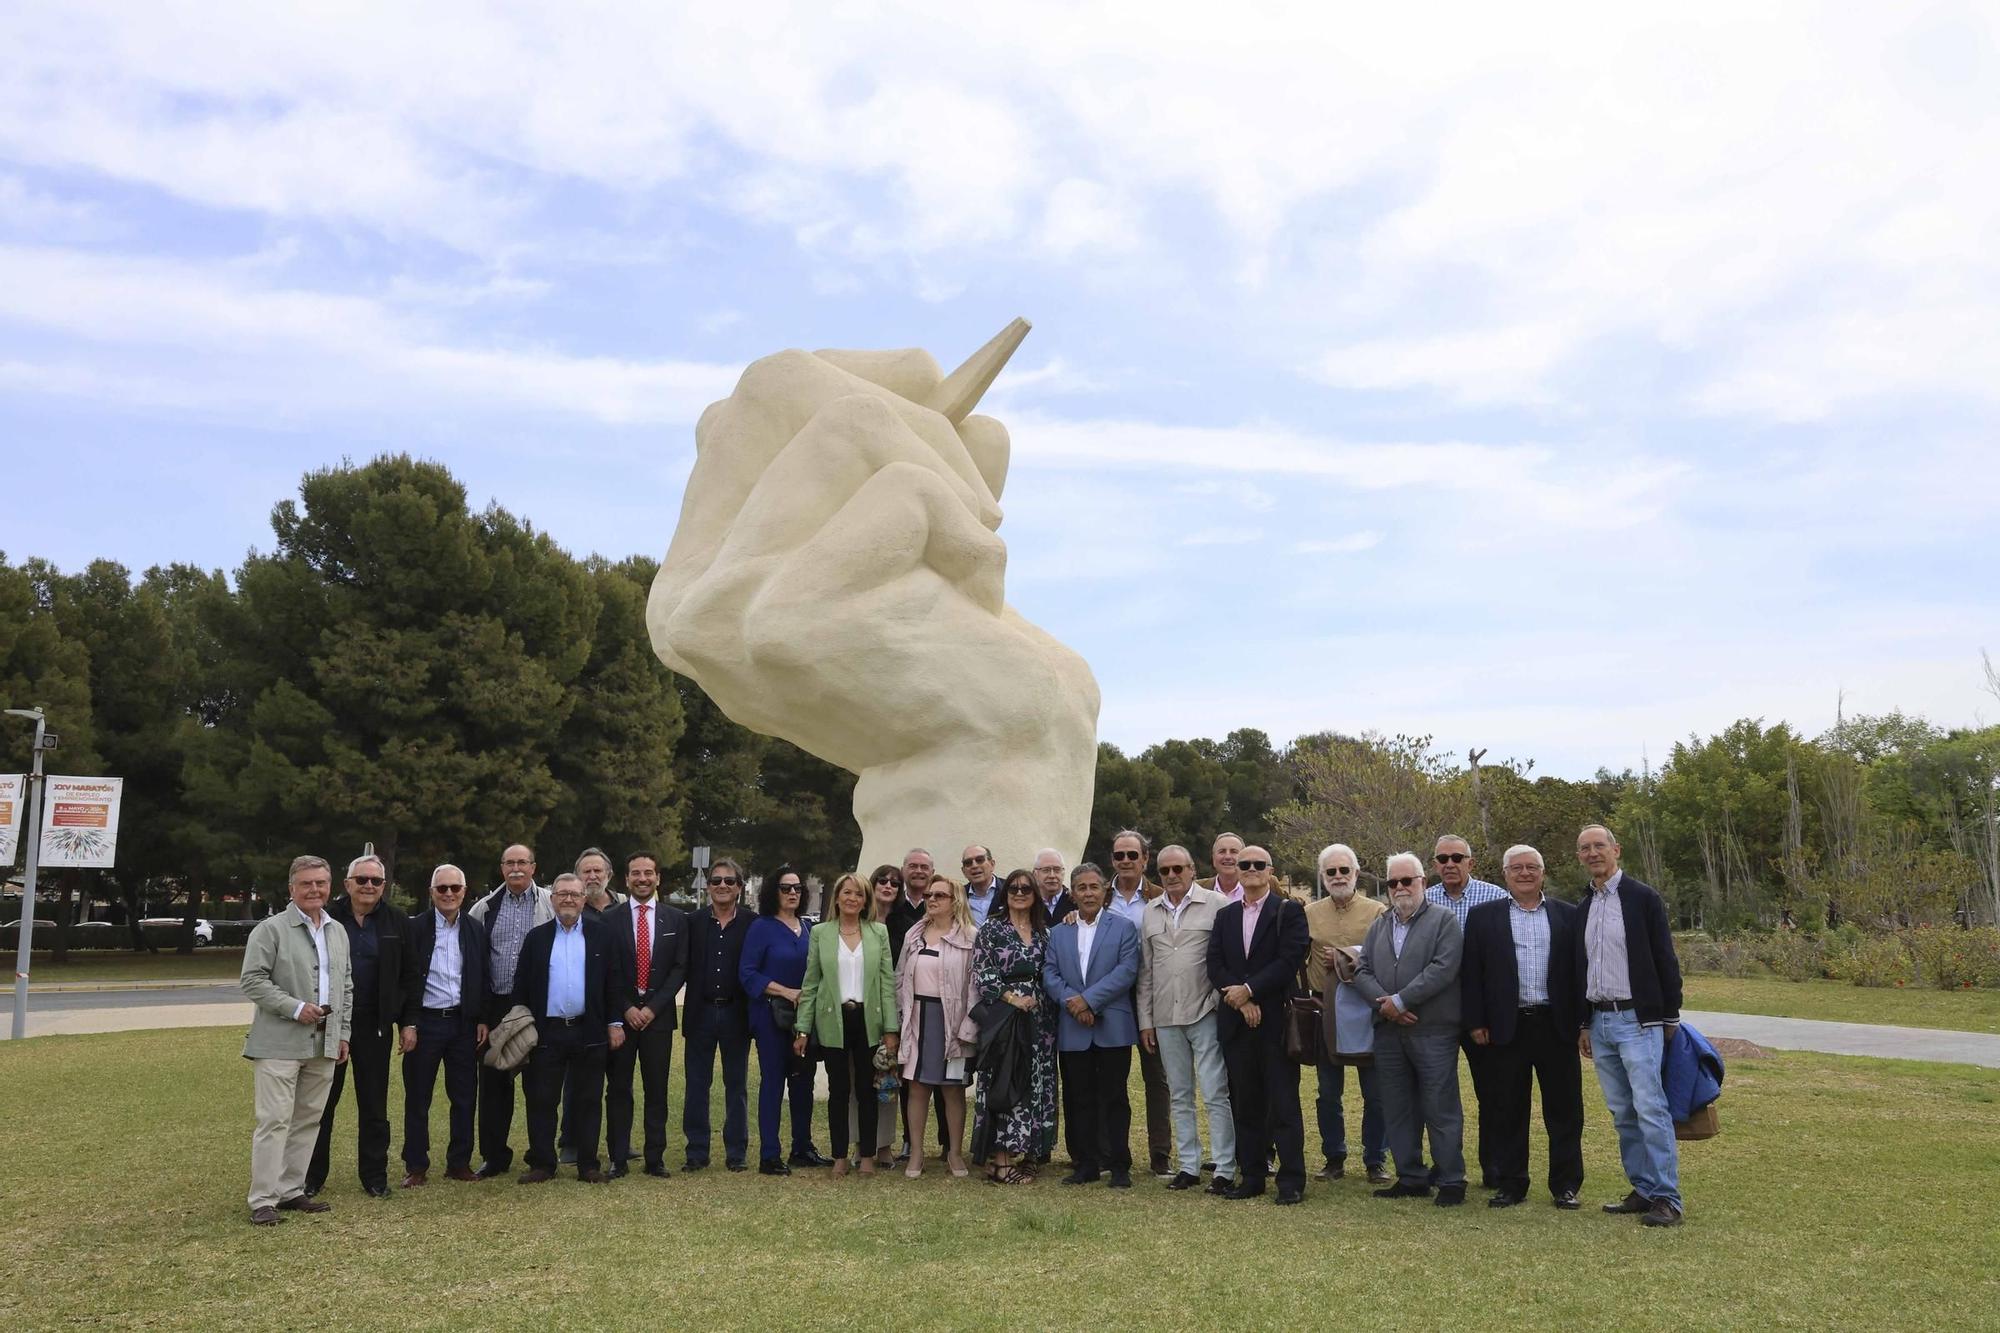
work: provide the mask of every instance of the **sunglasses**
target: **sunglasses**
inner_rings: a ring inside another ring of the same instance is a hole
[[[1455,864],[1469,860],[1469,855],[1465,853],[1438,853],[1433,855],[1435,861],[1441,864]]]
[[[802,885],[797,883],[783,883],[778,886],[778,891],[782,893],[790,892],[795,893],[802,892]]]
[[[1110,857],[1115,861],[1130,861],[1143,859],[1143,853],[1138,851],[1114,851]]]
[[[1385,881],[1386,885],[1391,889],[1409,886],[1416,886],[1422,883],[1422,877],[1407,876],[1390,878]]]
[[[707,884],[711,887],[739,886],[741,882],[739,878],[731,876],[709,877]]]
[[[1015,883],[1007,886],[1006,892],[1010,894],[1033,895],[1036,891],[1034,885]]]
[[[465,885],[439,885],[432,888],[432,893],[446,895],[464,893]]]
[[[1259,871],[1269,869],[1271,864],[1268,860],[1239,860],[1238,865],[1240,870]]]
[[[902,883],[901,879],[892,875],[882,875],[875,878],[873,883],[877,885],[892,885],[900,887]]]
[[[961,863],[963,868],[969,868],[987,863],[988,858],[982,855],[963,859]]]
[[[1354,874],[1354,867],[1336,866],[1324,869],[1322,873],[1329,878],[1346,877]]]
[[[952,896],[949,892],[927,892],[922,895],[924,901],[930,901],[947,902],[951,900]]]
[[[374,886],[381,886],[385,882],[383,877],[375,876],[351,876],[351,882],[357,885]]]
[[[1193,866],[1187,865],[1171,865],[1163,864],[1156,867],[1157,873],[1162,876],[1182,874],[1191,872]]]

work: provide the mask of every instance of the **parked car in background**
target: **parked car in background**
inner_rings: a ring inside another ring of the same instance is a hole
[[[214,928],[208,919],[197,918],[195,923],[194,938],[196,946],[213,944],[215,936]],[[184,917],[153,917],[141,919],[140,925],[145,928],[178,930],[183,924]]]

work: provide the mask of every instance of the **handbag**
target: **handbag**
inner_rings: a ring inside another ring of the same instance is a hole
[[[1287,997],[1285,1004],[1284,1048],[1286,1056],[1295,1063],[1307,1067],[1317,1067],[1324,1060],[1323,1001],[1306,988],[1304,970],[1300,970],[1297,990]]]
[[[767,1001],[774,1026],[780,1031],[791,1032],[797,1030],[798,1010],[795,1001],[779,996],[770,996]]]

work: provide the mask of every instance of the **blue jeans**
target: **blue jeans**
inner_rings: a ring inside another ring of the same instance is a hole
[[[1212,1010],[1190,1025],[1157,1027],[1154,1035],[1168,1085],[1179,1172],[1199,1176],[1202,1158],[1195,1104],[1197,1081],[1208,1113],[1216,1177],[1234,1180],[1237,1174],[1233,1113],[1224,1059],[1216,1029],[1216,1015]]]
[[[725,1113],[722,1135],[727,1161],[743,1161],[747,1153],[747,1069],[751,1040],[746,1015],[740,1005],[711,1006],[699,999],[692,999],[683,1043],[686,1063],[683,1123],[689,1161],[709,1162],[711,1149],[710,1093],[718,1051],[723,1069]]]
[[[1590,1037],[1595,1068],[1617,1133],[1623,1168],[1634,1190],[1647,1199],[1666,1199],[1678,1210],[1682,1205],[1678,1187],[1678,1160],[1674,1126],[1661,1081],[1664,1040],[1663,1027],[1642,1027],[1633,1011],[1614,1012],[1592,1011]]]
[[[1317,1067],[1318,1088],[1316,1110],[1323,1157],[1330,1163],[1343,1163],[1349,1153],[1343,1106],[1344,1078],[1347,1066],[1325,1061]],[[1372,1065],[1356,1067],[1362,1104],[1361,1125],[1362,1154],[1364,1165],[1372,1171],[1387,1159],[1386,1136],[1376,1071]]]

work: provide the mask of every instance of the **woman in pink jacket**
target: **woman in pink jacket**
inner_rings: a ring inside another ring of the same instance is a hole
[[[942,1100],[947,1137],[945,1146],[948,1169],[958,1178],[970,1174],[961,1153],[965,1116],[965,1087],[970,1081],[966,1058],[972,1054],[977,1032],[969,1016],[973,1000],[972,957],[976,932],[962,886],[940,875],[924,890],[924,915],[906,934],[898,967],[897,992],[900,1015],[902,1076],[909,1089],[909,1124],[920,1127],[927,1122],[931,1092],[935,1089]],[[913,1136],[906,1177],[919,1178],[923,1169],[922,1136]]]

